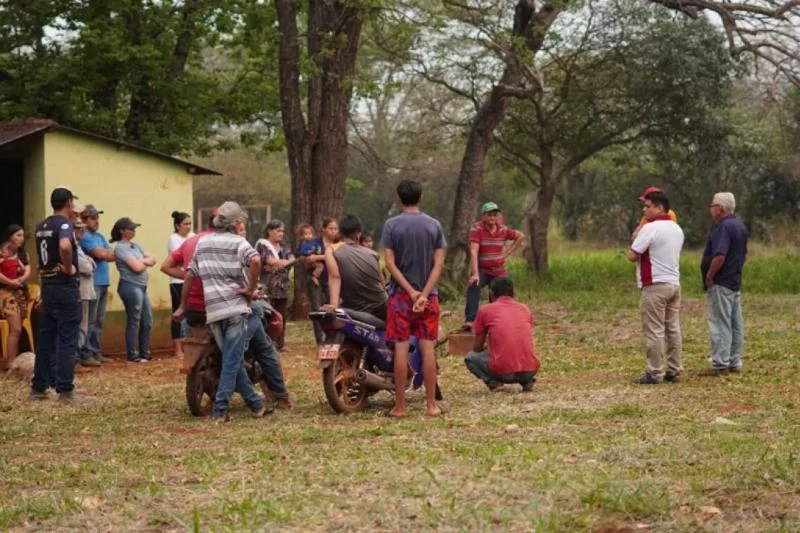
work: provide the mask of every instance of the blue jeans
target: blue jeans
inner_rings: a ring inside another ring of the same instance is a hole
[[[99,286],[95,285],[95,289],[97,297],[96,304],[96,315],[92,321],[90,321],[88,329],[88,336],[83,351],[91,355],[96,355],[101,353],[101,349],[100,340],[103,328],[107,302],[108,286]]]
[[[127,356],[128,361],[134,361],[140,358],[150,359],[150,338],[152,326],[152,314],[151,305],[146,291],[147,287],[123,280],[119,281],[118,292],[123,302],[126,313],[126,325],[125,336]]]
[[[81,317],[81,306],[79,289],[77,283],[73,285],[53,285],[43,284],[41,288],[42,314],[37,345],[37,355],[35,359],[32,389],[37,392],[44,392],[52,384],[58,393],[71,392],[74,388],[74,369]]]
[[[741,369],[743,364],[742,359],[744,340],[744,333],[741,303],[741,293],[715,284],[708,289],[709,316],[708,321],[712,348],[711,365],[713,369],[720,370],[732,368]]]
[[[464,359],[466,366],[470,372],[485,383],[490,386],[496,385],[501,383],[526,385],[535,381],[536,372],[520,372],[505,374],[497,374],[490,370],[489,365],[490,353],[487,351],[476,352],[472,351]]]
[[[264,375],[269,390],[275,397],[284,398],[289,396],[284,380],[278,353],[274,343],[267,335],[262,324],[262,319],[264,314],[262,305],[258,302],[252,302],[253,313],[247,318],[245,353],[250,347]]]
[[[469,286],[467,292],[465,314],[466,322],[473,322],[475,319],[479,308],[481,289],[489,284],[496,276],[492,276],[479,271],[479,281],[477,284]]]
[[[256,392],[244,366],[244,355],[246,340],[247,315],[239,315],[208,324],[222,353],[222,369],[213,409],[213,416],[222,417],[227,414],[231,398],[234,392],[239,392],[243,397],[248,408],[255,413],[263,408],[263,400]]]

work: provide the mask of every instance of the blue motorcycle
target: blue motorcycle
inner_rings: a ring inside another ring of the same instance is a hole
[[[333,311],[310,312],[309,319],[319,322],[326,335],[325,341],[318,348],[318,360],[323,371],[322,378],[326,397],[333,410],[339,413],[363,412],[368,398],[381,390],[394,392],[393,361],[393,346],[385,340],[386,323],[371,314],[345,309],[337,309]],[[417,339],[411,336],[408,359],[410,368],[408,390],[416,390],[423,384],[422,357]],[[442,396],[437,382],[436,399],[441,400]]]

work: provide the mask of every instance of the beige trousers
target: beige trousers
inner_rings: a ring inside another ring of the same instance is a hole
[[[682,369],[681,355],[682,343],[679,315],[681,296],[680,286],[663,283],[642,287],[640,303],[643,328],[647,354],[646,373],[656,380],[662,380],[666,372],[678,376]],[[666,349],[666,369],[664,358]]]

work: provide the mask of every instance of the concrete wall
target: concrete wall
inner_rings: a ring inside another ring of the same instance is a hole
[[[67,132],[55,131],[44,136],[45,203],[49,203],[49,192],[60,184],[71,188],[82,204],[93,204],[105,212],[100,218],[100,230],[110,241],[110,231],[117,218],[126,216],[143,225],[137,230],[136,242],[156,256],[157,266],[150,269],[148,291],[154,310],[153,348],[168,348],[171,343],[169,336],[170,298],[168,278],[158,270],[167,253],[168,236],[173,232],[171,212],[177,210],[192,213],[192,177],[184,166],[149,154],[121,148],[117,145]],[[124,350],[124,309],[116,291],[119,276],[115,266],[111,265],[111,278],[109,316],[103,338],[104,351],[110,353]]]

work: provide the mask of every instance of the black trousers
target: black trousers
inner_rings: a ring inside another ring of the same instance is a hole
[[[172,311],[175,312],[180,305],[183,287],[183,283],[170,283],[170,290]],[[171,322],[171,337],[174,341],[182,338],[181,331],[181,323],[173,320]]]

